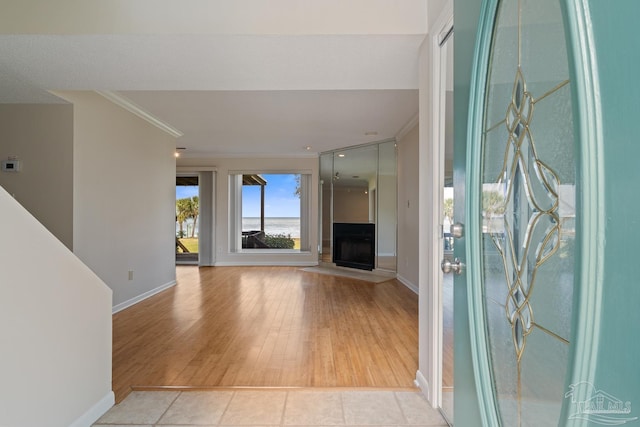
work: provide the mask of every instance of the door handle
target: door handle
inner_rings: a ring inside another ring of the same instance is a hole
[[[441,269],[444,274],[453,273],[457,275],[461,274],[464,265],[459,258],[456,258],[452,261],[448,259],[443,259],[441,262]]]
[[[451,224],[450,227],[450,231],[451,235],[455,238],[460,238],[464,236],[464,226],[462,223],[456,222],[458,223]]]

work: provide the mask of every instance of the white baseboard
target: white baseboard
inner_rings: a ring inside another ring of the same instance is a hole
[[[88,410],[71,424],[70,423],[70,427],[89,427],[110,409],[115,403],[115,397],[113,391],[109,391],[105,396],[96,403]]]
[[[396,278],[399,281],[417,295],[419,294],[419,287],[407,279],[402,276],[398,274]]]
[[[274,261],[248,261],[244,262],[238,261],[224,261],[222,262],[216,262],[215,266],[219,267],[234,266],[284,266],[307,267],[318,266],[318,262],[302,261],[297,262],[285,261],[280,262]]]
[[[433,401],[431,396],[430,395],[430,387],[429,383],[425,377],[423,375],[419,369],[416,373],[416,377],[415,381],[414,381],[416,385],[422,392],[425,397],[432,405],[433,407]]]
[[[377,256],[382,257],[396,257],[396,252],[384,253],[380,252],[382,253],[378,253]]]
[[[134,305],[150,297],[171,287],[176,285],[176,281],[174,280],[149,291],[116,305],[112,309],[112,314],[114,314],[125,309]]]

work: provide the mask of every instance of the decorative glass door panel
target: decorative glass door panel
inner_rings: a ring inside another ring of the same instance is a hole
[[[569,73],[561,10],[559,0],[501,0],[498,5],[489,58],[482,123],[480,183],[481,201],[480,215],[482,299],[486,329],[486,345],[497,414],[503,426],[531,426],[556,425],[561,412],[570,342],[574,263],[575,178],[574,143]]]

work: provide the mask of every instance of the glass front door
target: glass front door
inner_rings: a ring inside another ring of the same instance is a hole
[[[482,66],[486,71],[476,90],[480,95],[475,100],[476,122],[472,125],[479,151],[466,184],[473,203],[468,211],[470,255],[469,262],[475,269],[474,311],[471,315],[475,327],[478,367],[485,372],[480,385],[486,392],[487,408],[492,408],[494,422],[504,426],[557,425],[564,397],[570,344],[574,277],[575,203],[576,180],[570,83],[562,13],[558,0],[503,0],[498,2],[488,53]]]
[[[176,263],[181,264],[197,264],[199,259],[199,175],[178,175],[176,178],[176,225],[175,229],[176,235],[175,245],[176,253]]]

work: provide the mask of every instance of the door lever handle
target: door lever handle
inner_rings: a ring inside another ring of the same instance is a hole
[[[441,268],[442,272],[446,274],[451,273],[457,274],[457,275],[461,274],[463,269],[464,265],[459,258],[456,258],[452,261],[448,259],[443,259],[441,262]]]

